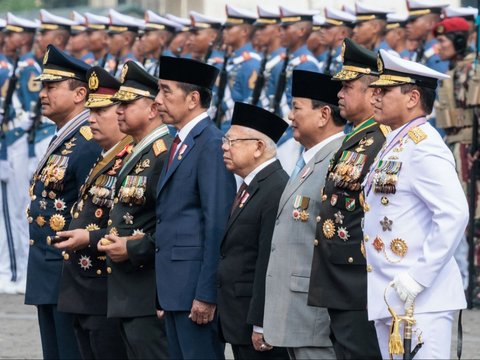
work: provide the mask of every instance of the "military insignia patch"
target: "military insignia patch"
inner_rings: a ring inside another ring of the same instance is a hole
[[[82,255],[79,260],[79,263],[78,263],[83,270],[85,271],[92,267],[92,262],[89,256],[83,255]]]
[[[393,221],[389,219],[385,216],[383,220],[380,221],[381,226],[383,231],[391,231],[392,229],[392,227]]]
[[[380,237],[377,236],[372,243],[373,246],[376,251],[379,252],[383,250],[384,246],[384,244]]]
[[[101,208],[97,208],[97,210],[95,212],[95,217],[97,218],[101,218],[103,214],[103,210]]]
[[[337,203],[338,199],[338,195],[334,194],[331,196],[330,203],[333,208]]]
[[[36,76],[32,73],[29,78],[28,83],[28,90],[31,92],[39,92],[41,89],[41,81],[35,81]]]
[[[90,127],[86,125],[80,128],[80,132],[83,137],[88,141],[90,141],[92,139],[93,135]]]
[[[345,200],[345,208],[349,211],[354,211],[355,209],[355,200],[354,198],[346,197]]]
[[[345,227],[339,227],[337,231],[337,234],[339,238],[346,242],[350,236],[350,235],[346,229]]]
[[[339,224],[343,224],[343,221],[344,217],[339,210],[338,212],[334,214],[335,219],[335,223]]]
[[[66,205],[64,200],[60,198],[54,200],[54,207],[56,211],[64,211],[66,209]]]
[[[163,139],[157,139],[153,144],[153,149],[155,157],[157,157],[161,154],[167,151],[167,147]]]
[[[124,216],[123,214],[123,218],[125,222],[125,224],[130,225],[134,224],[133,223],[133,220],[134,218],[131,214],[127,212]]]
[[[95,72],[96,71],[93,71],[90,76],[88,82],[89,90],[94,91],[98,89],[99,85],[99,81],[97,76]]]
[[[384,68],[383,66],[383,62],[380,56],[377,57],[377,62],[378,72],[381,73],[382,73]]]
[[[335,232],[335,226],[334,222],[331,219],[327,219],[324,223],[322,229],[324,235],[327,239],[331,239],[334,236]]]

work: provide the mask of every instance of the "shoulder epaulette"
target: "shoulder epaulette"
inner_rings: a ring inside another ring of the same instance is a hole
[[[379,127],[381,131],[385,137],[392,131],[390,127],[390,126],[383,125],[379,125]]]
[[[88,141],[90,141],[92,139],[93,135],[90,127],[86,125],[84,126],[82,126],[79,131],[80,131],[81,135]]]
[[[154,142],[152,147],[154,152],[155,157],[157,157],[161,154],[167,151],[167,147],[163,139],[159,139]]]
[[[417,144],[427,138],[427,134],[419,127],[415,127],[408,132],[408,136]]]

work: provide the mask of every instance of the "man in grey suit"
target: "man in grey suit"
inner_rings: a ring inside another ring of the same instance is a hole
[[[330,159],[340,146],[344,136],[343,129],[345,121],[339,114],[337,93],[341,87],[327,75],[294,69],[292,86],[293,108],[289,115],[294,133],[294,138],[302,144],[305,149],[298,160],[297,165],[282,195],[277,214],[266,278],[266,286],[264,320],[264,338],[267,343],[274,346],[287,347],[290,359],[318,359],[335,358],[329,335],[329,317],[326,309],[307,306],[307,300],[314,243],[316,223],[320,220],[316,217],[321,201],[321,194]]]

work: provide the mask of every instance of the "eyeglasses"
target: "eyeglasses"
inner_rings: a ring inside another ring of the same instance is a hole
[[[223,136],[222,139],[222,144],[228,144],[229,147],[232,147],[235,142],[238,141],[247,141],[251,140],[254,141],[258,141],[261,139],[255,138],[243,138],[231,139],[225,136]]]

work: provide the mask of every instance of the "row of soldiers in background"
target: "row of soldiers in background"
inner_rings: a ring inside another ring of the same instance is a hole
[[[228,130],[234,101],[252,102],[285,118],[291,107],[291,76],[293,69],[335,74],[342,66],[342,43],[345,38],[351,37],[358,43],[372,50],[385,49],[445,73],[448,69],[448,59],[439,59],[439,47],[432,30],[441,17],[462,16],[469,22],[467,45],[469,49],[475,47],[475,35],[473,21],[477,13],[475,8],[455,8],[444,4],[425,1],[407,1],[409,16],[403,16],[359,2],[353,8],[345,7],[341,10],[326,7],[323,16],[317,11],[301,11],[280,7],[274,11],[258,6],[258,14],[226,5],[226,21],[191,11],[189,20],[171,15],[161,16],[149,10],[145,14],[145,19],[139,19],[110,10],[108,16],[74,13],[73,19],[65,19],[41,9],[39,22],[34,22],[8,14],[4,32],[5,42],[0,80],[4,93],[3,108],[8,110],[2,121],[5,134],[2,138],[2,165],[11,171],[3,171],[4,206],[2,217],[7,236],[1,242],[4,268],[0,273],[0,287],[10,291],[16,291],[11,282],[22,281],[24,264],[26,239],[25,226],[21,220],[26,201],[7,189],[7,174],[16,174],[16,185],[26,186],[33,165],[26,167],[20,159],[29,158],[32,164],[38,162],[36,154],[42,154],[54,130],[53,126],[39,115],[38,85],[31,80],[41,72],[41,63],[47,44],[51,43],[89,64],[103,67],[110,73],[118,77],[123,64],[128,61],[135,61],[145,67],[150,74],[159,74],[159,55],[178,56],[203,60],[221,70],[214,92],[210,114],[224,131]],[[287,172],[292,172],[301,146],[292,138],[293,128],[289,127],[278,143],[279,158]],[[15,73],[17,80],[5,81]],[[21,282],[19,290],[25,287]]]

